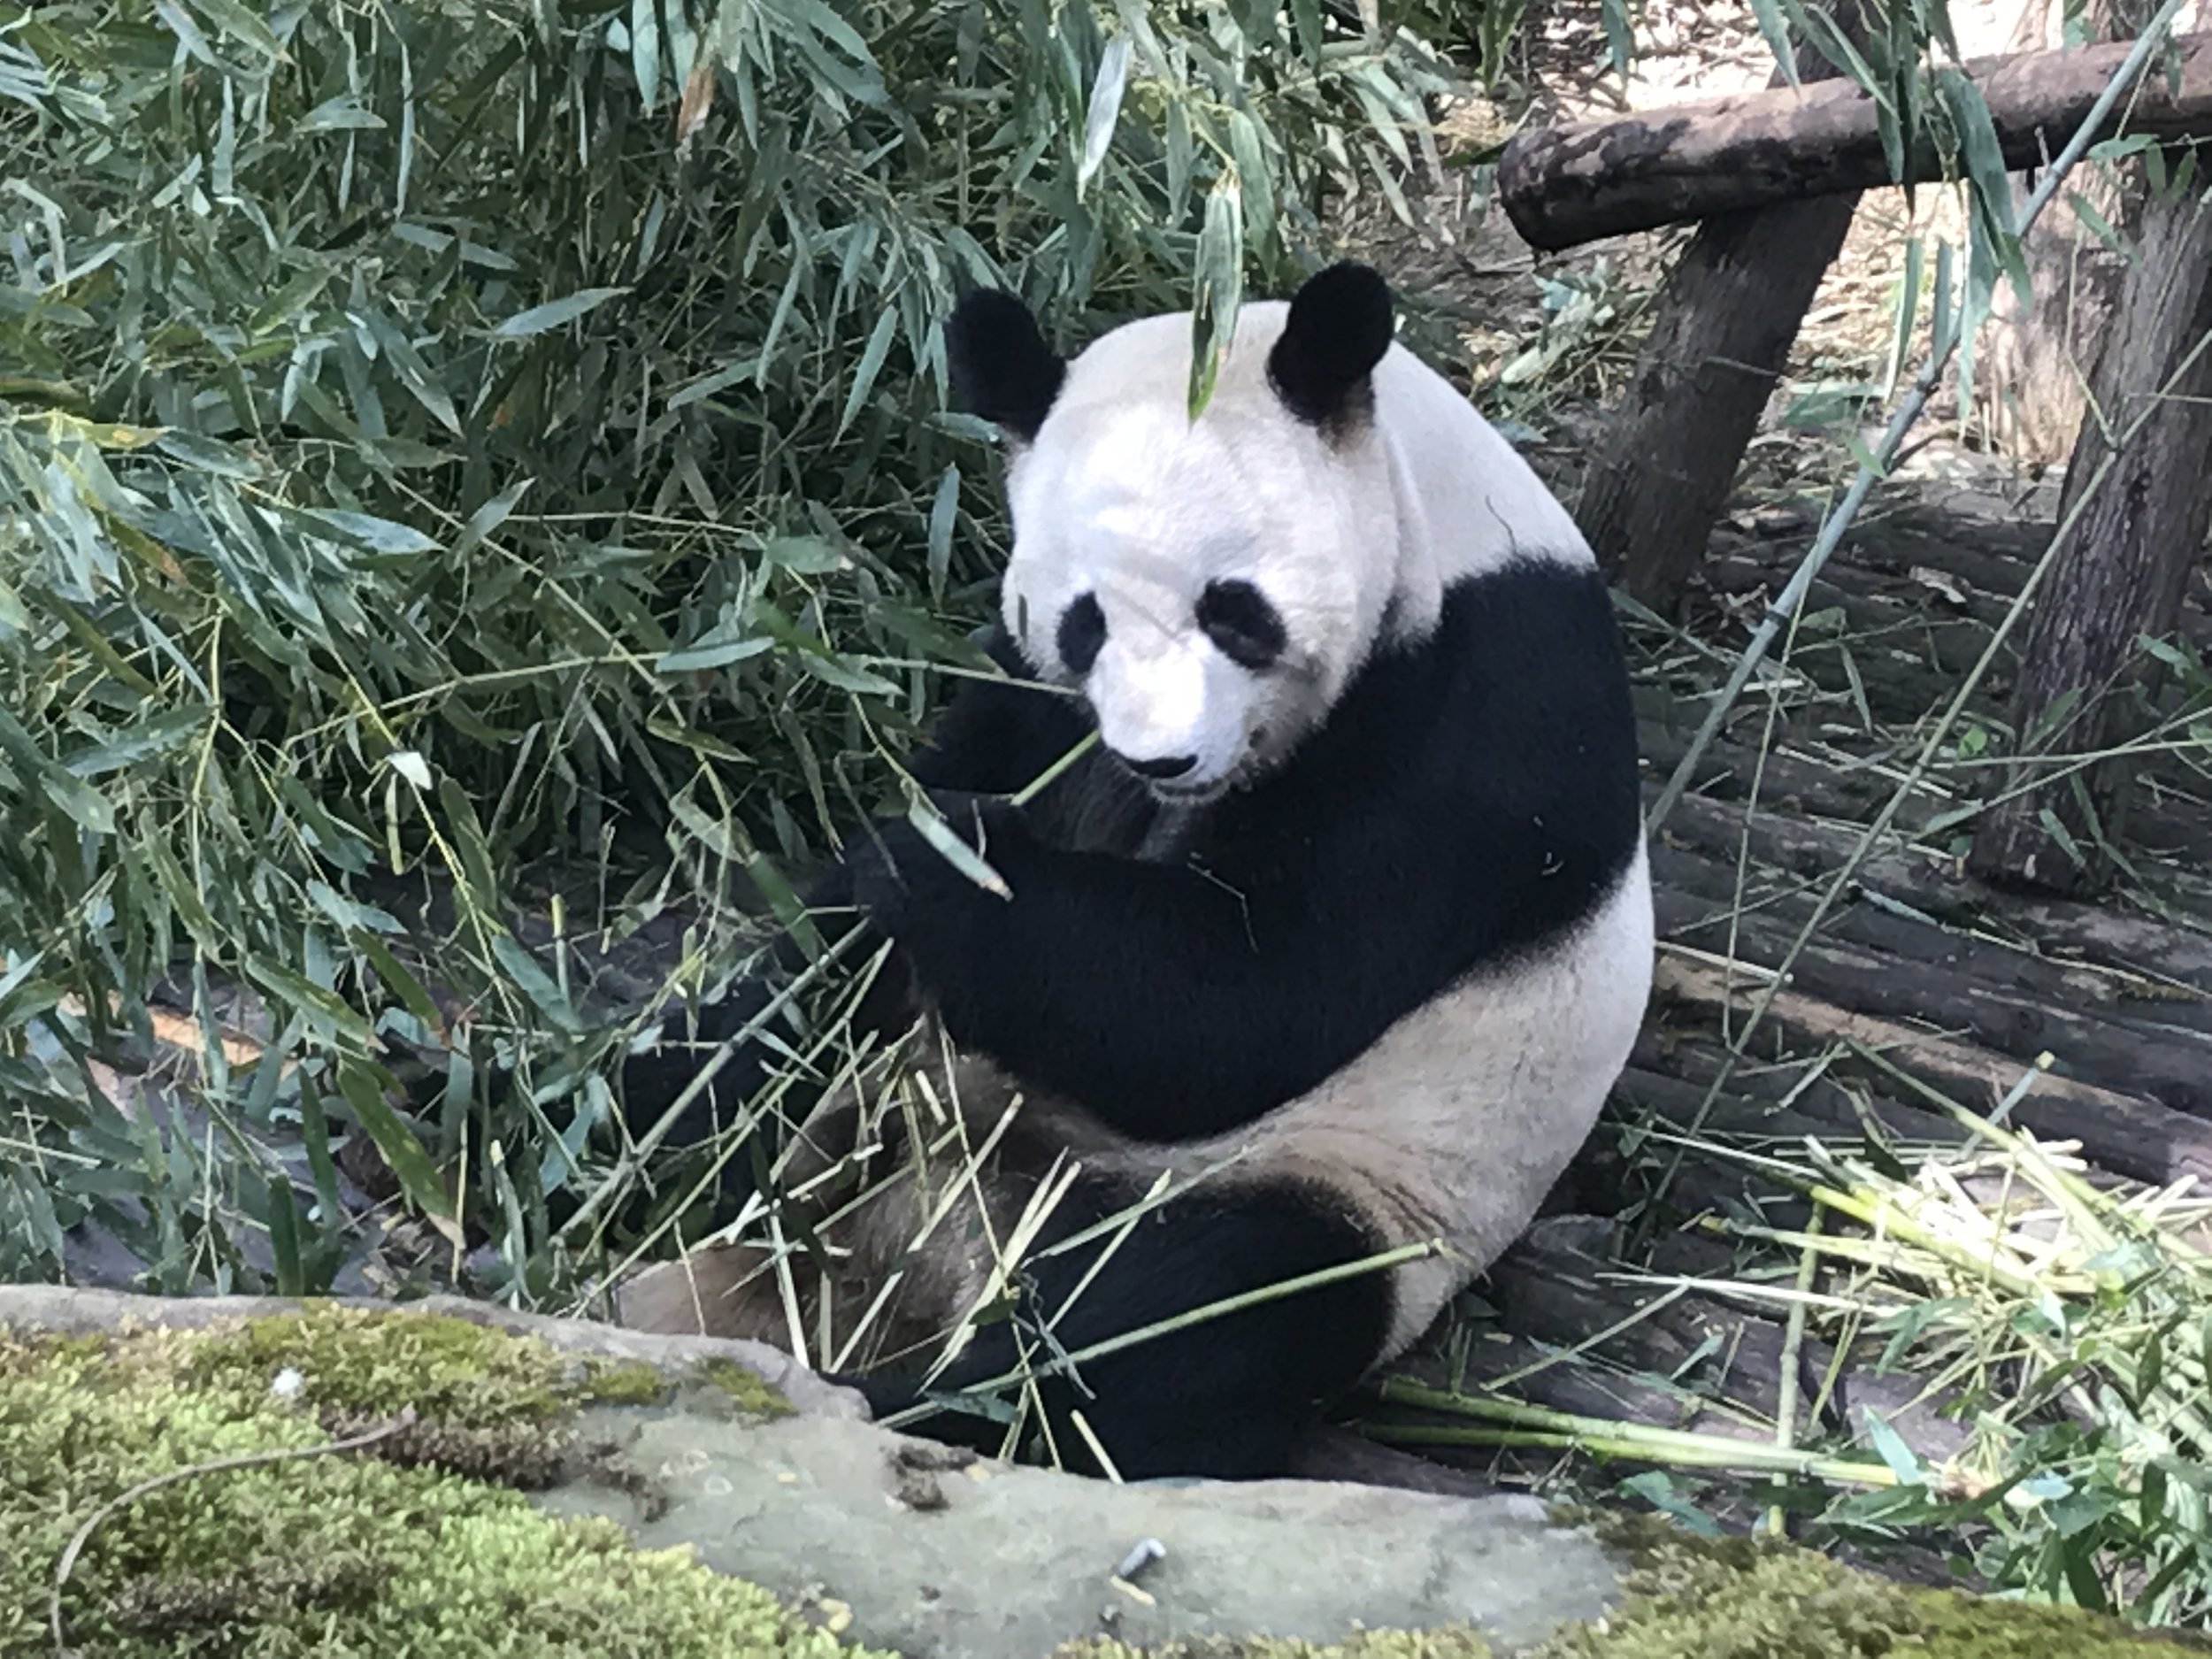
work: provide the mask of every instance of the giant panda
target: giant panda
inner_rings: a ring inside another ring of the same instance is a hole
[[[1464,397],[1394,337],[1394,296],[1373,269],[1342,262],[1310,277],[1290,300],[1246,304],[1203,412],[1188,416],[1189,315],[1125,322],[1064,361],[1019,299],[982,288],[959,303],[945,335],[954,400],[1002,433],[1012,546],[990,650],[1002,674],[964,681],[910,767],[996,881],[979,881],[902,818],[856,833],[812,900],[856,913],[881,955],[868,1019],[910,1043],[900,1067],[846,1078],[820,1098],[783,1170],[826,1181],[806,1226],[701,1250],[626,1286],[627,1323],[809,1344],[912,1432],[995,1450],[1033,1443],[1067,1466],[1134,1479],[1279,1475],[1325,1409],[1403,1350],[1525,1227],[1586,1137],[1632,1049],[1650,988],[1655,932],[1627,678],[1605,583],[1570,516]],[[629,1061],[624,1087],[632,1122],[661,1117],[700,1062],[673,1041]],[[1010,1442],[1005,1410],[961,1410],[962,1393],[1017,1372],[1031,1369]],[[1013,1234],[1027,1243],[1011,1277],[995,1271]],[[853,1353],[905,1349],[885,1369],[856,1364]],[[825,1285],[839,1287],[837,1331],[822,1323]]]

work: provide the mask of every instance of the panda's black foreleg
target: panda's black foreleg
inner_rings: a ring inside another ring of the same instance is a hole
[[[1258,1294],[1305,1275],[1373,1258],[1376,1240],[1318,1189],[1279,1180],[1200,1187],[1149,1212],[1115,1246],[1112,1233],[1048,1255],[1052,1247],[1127,1210],[1140,1193],[1125,1181],[1084,1176],[1070,1190],[1025,1266],[1030,1291],[1021,1299],[1032,1368],[1043,1367],[1053,1350],[1034,1340],[1035,1325],[1048,1323],[1053,1347],[1069,1356],[1232,1299],[1252,1298],[1234,1310],[1088,1358],[1039,1384],[1051,1446],[1064,1467],[1103,1473],[1071,1414],[1079,1411],[1123,1479],[1190,1477],[1256,1479],[1288,1474],[1296,1444],[1361,1378],[1380,1352],[1393,1311],[1387,1272],[1374,1269],[1264,1300]],[[957,1394],[1018,1369],[1022,1338],[1003,1320],[981,1329],[957,1361],[931,1383],[932,1394]],[[979,1415],[942,1407],[902,1427],[915,1434],[992,1453],[1004,1444],[1005,1425]],[[879,1418],[919,1403],[912,1375],[856,1379]]]

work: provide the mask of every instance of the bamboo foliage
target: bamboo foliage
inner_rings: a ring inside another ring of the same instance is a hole
[[[1329,190],[1400,188],[1423,158],[1425,103],[1448,78],[1421,41],[1331,4],[1087,7],[1027,0],[635,0],[611,7],[536,0],[43,0],[0,5],[0,1274],[53,1271],[70,1223],[90,1214],[125,1232],[165,1283],[235,1275],[231,1227],[267,1227],[283,1278],[315,1278],[314,1229],[335,1227],[326,1179],[297,1197],[255,1148],[272,1121],[358,1120],[414,1204],[436,1217],[456,1203],[432,1165],[453,1130],[393,1117],[374,1038],[449,1034],[360,879],[428,866],[454,879],[463,916],[439,969],[475,999],[478,1041],[559,1061],[526,1118],[490,1125],[539,1175],[480,1171],[494,1205],[525,1217],[570,1171],[606,1094],[581,1067],[603,1025],[510,931],[503,891],[516,860],[556,852],[605,862],[631,826],[679,861],[664,884],[609,887],[618,931],[680,889],[719,895],[736,869],[780,895],[779,869],[883,792],[942,669],[977,661],[963,631],[1002,555],[986,433],[943,410],[940,321],[962,285],[1005,281],[1071,335],[1119,312],[1198,303],[1218,326],[1249,284],[1278,288],[1319,252],[1317,211]],[[166,975],[188,993],[206,1036],[189,1090],[212,1117],[198,1129],[114,1112],[86,1063],[145,1043],[149,990]],[[267,1002],[275,1039],[246,1067],[216,1042],[216,982],[243,981]],[[710,918],[687,964],[695,974],[726,943]]]

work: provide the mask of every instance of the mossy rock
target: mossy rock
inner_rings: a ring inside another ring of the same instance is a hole
[[[448,1316],[325,1305],[224,1326],[87,1336],[0,1335],[0,1654],[51,1652],[49,1597],[74,1541],[58,1604],[68,1647],[85,1659],[224,1655],[562,1659],[803,1659],[873,1656],[802,1620],[759,1586],[708,1571],[682,1550],[639,1551],[611,1521],[549,1517],[523,1494],[608,1455],[581,1441],[572,1418],[587,1404],[654,1402],[687,1380],[638,1362],[571,1357],[536,1340]],[[773,1389],[752,1377],[735,1405],[750,1415],[776,1415]],[[347,1436],[369,1440],[355,1450],[331,1449]]]
[[[1850,1569],[1803,1548],[1747,1539],[1704,1540],[1655,1517],[1614,1516],[1578,1517],[1563,1511],[1561,1522],[1582,1518],[1628,1563],[1621,1606],[1601,1623],[1571,1624],[1513,1659],[2158,1659],[2212,1651],[2212,1642],[2180,1632],[2143,1632],[2085,1611],[1897,1583]],[[1213,1639],[1136,1648],[1110,1640],[1069,1644],[1053,1659],[1499,1659],[1479,1632],[1463,1630],[1366,1632],[1343,1643],[1320,1644],[1269,1639]]]
[[[868,1659],[893,1647],[1033,1658],[990,1638],[1012,1605],[986,1601],[954,1639],[920,1628],[895,1635],[873,1601],[810,1623],[751,1577],[767,1578],[799,1603],[817,1556],[780,1576],[765,1555],[641,1549],[612,1514],[652,1534],[654,1504],[680,1506],[680,1476],[641,1476],[733,1418],[758,1429],[780,1459],[818,1444],[822,1495],[840,1493],[811,1522],[835,1530],[881,1497],[874,1442],[823,1438],[842,1425],[792,1416],[790,1402],[752,1371],[714,1359],[612,1358],[443,1313],[316,1304],[180,1327],[12,1336],[0,1325],[0,1654],[52,1654],[48,1600],[58,1580],[67,1650],[86,1659]],[[1699,1540],[1660,1521],[1541,1513],[1615,1586],[1581,1604],[1606,1616],[1510,1647],[1466,1627],[1374,1631],[1341,1640],[1187,1635],[1137,1647],[1109,1640],[1071,1643],[1059,1659],[2144,1659],[2212,1647],[2068,1610],[1897,1585],[1787,1547]],[[1026,1481],[1066,1479],[1021,1471],[921,1508],[910,1525],[939,1531]],[[1192,1603],[1246,1594],[1231,1628],[1260,1625],[1232,1537],[1215,1545],[1227,1574]],[[761,1461],[751,1430],[723,1442],[720,1456],[795,1494],[804,1483]],[[543,1490],[618,1486],[614,1509],[597,1516],[558,1512]],[[627,1459],[590,1435],[649,1427]],[[1348,1609],[1379,1605],[1371,1581],[1345,1582]],[[1036,1648],[1086,1626],[1080,1607]],[[839,1632],[871,1632],[873,1649],[845,1646]],[[830,1478],[848,1463],[859,1483],[843,1493]],[[882,1577],[895,1598],[912,1563]],[[1004,1578],[1015,1602],[1039,1587]]]

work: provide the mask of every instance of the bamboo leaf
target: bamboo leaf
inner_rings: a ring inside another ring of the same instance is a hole
[[[655,663],[656,672],[670,675],[723,668],[759,656],[775,647],[774,638],[764,634],[751,634],[734,622],[718,626],[689,645],[665,653]]]
[[[1608,44],[1610,66],[1617,74],[1625,75],[1634,58],[1633,31],[1628,11],[1628,0],[1600,0],[1601,19]]]
[[[1870,1406],[1863,1411],[1868,1435],[1877,1454],[1895,1475],[1901,1483],[1917,1484],[1924,1479],[1920,1462],[1909,1447],[1889,1424]]]
[[[471,551],[505,524],[522,496],[536,480],[526,477],[516,480],[475,510],[472,514],[453,549],[456,557]]]
[[[1180,97],[1170,102],[1166,117],[1165,148],[1167,168],[1167,211],[1170,223],[1180,224],[1188,211],[1194,155],[1189,113]]]
[[[354,1119],[368,1136],[408,1201],[457,1248],[464,1248],[465,1240],[453,1220],[451,1207],[422,1141],[385,1099],[369,1066],[352,1056],[341,1056],[336,1064],[340,1090]]]
[[[1237,178],[1241,192],[1241,219],[1261,259],[1271,258],[1277,245],[1277,213],[1269,165],[1258,127],[1248,111],[1235,109],[1230,112],[1229,126]]]
[[[129,769],[146,761],[167,756],[206,732],[212,712],[203,708],[185,708],[153,712],[102,741],[71,755],[63,764],[74,777],[88,780]]]
[[[926,526],[926,562],[932,600],[941,601],[949,570],[952,538],[956,522],[961,477],[956,463],[946,466],[933,498]]]
[[[380,311],[370,310],[363,313],[363,321],[381,350],[388,355],[405,388],[442,425],[458,436],[462,428],[449,396],[411,342]]]
[[[900,694],[900,687],[879,676],[841,661],[832,656],[809,654],[800,659],[806,672],[841,690],[862,695],[894,697]]]
[[[1233,337],[1242,295],[1243,228],[1237,174],[1232,170],[1225,173],[1209,194],[1198,248],[1196,290],[1193,306],[1193,342],[1188,396],[1189,418],[1197,419],[1210,398],[1223,357]]]
[[[837,433],[841,437],[850,425],[877,380],[895,335],[899,314],[895,307],[885,307],[876,320],[863,352],[838,423]]]
[[[1750,0],[1751,11],[1762,35],[1775,58],[1777,65],[1792,88],[1801,86],[1795,65],[1795,51],[1787,26],[1776,0]]]
[[[512,935],[502,928],[492,934],[490,942],[494,956],[512,981],[558,1029],[572,1035],[581,1035],[584,1027],[575,1010],[553,978]]]
[[[581,318],[603,304],[631,291],[627,287],[589,288],[527,309],[504,319],[491,330],[495,337],[511,340],[535,336]]]
[[[1107,155],[1113,139],[1126,85],[1132,53],[1131,36],[1125,33],[1115,36],[1106,46],[1093,82],[1087,111],[1083,147],[1077,174],[1077,196],[1081,199]]]
[[[998,897],[1010,899],[1011,892],[1002,877],[989,865],[985,856],[978,853],[934,809],[926,797],[918,797],[909,808],[908,821],[931,847],[970,880]]]
[[[657,100],[661,55],[661,30],[657,0],[631,0],[628,25],[632,69],[638,88],[641,104],[648,111],[655,108]]]
[[[302,517],[314,522],[348,542],[373,552],[403,555],[437,552],[438,542],[410,526],[371,514],[337,509],[298,509]]]
[[[2012,282],[2018,304],[2024,310],[2032,302],[2031,282],[2018,234],[2010,180],[1993,121],[1978,88],[1961,72],[1946,65],[1935,73],[1935,87],[1947,107],[1960,135],[1980,241],[1987,256]]]
[[[191,0],[191,4],[226,37],[242,42],[263,58],[273,61],[281,56],[281,47],[262,18],[241,0]]]

